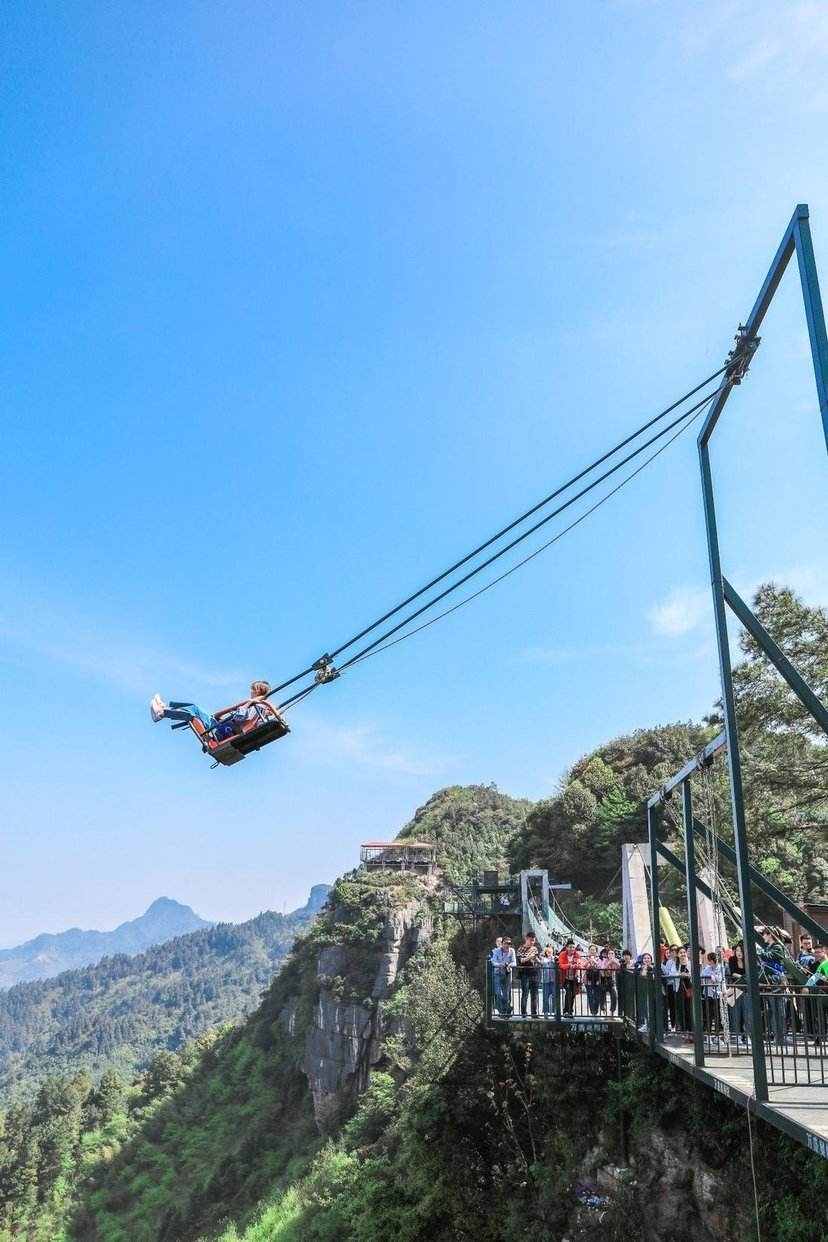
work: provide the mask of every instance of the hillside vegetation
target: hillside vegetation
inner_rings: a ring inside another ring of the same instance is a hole
[[[226,1022],[234,1022],[258,1005],[261,992],[284,961],[297,935],[308,926],[316,906],[285,915],[268,912],[240,925],[220,924],[177,938],[133,957],[120,955],[49,980],[19,984],[0,995],[0,1095],[31,1094],[45,1076],[86,1071],[96,1079],[109,1068],[128,1078],[144,1067],[160,1049],[173,1050]]]
[[[299,940],[256,1011],[238,1027],[159,1054],[129,1086],[108,1073],[96,1088],[85,1074],[46,1081],[35,1099],[0,1114],[0,1242],[427,1242],[536,1242],[540,1238],[614,1242],[756,1241],[756,1212],[764,1242],[823,1242],[828,1163],[758,1120],[748,1132],[746,1112],[634,1043],[597,1035],[545,1034],[538,1039],[482,1022],[483,961],[504,920],[475,929],[443,914],[443,892],[434,882],[397,874],[354,872],[337,882],[327,907]],[[695,751],[718,725],[711,721],[642,730],[604,745],[575,763],[552,798],[529,809],[485,786],[443,790],[418,811],[404,833],[434,839],[451,878],[463,878],[472,866],[495,866],[506,851],[516,865],[547,864],[577,885],[573,918],[609,917],[619,841],[643,836],[640,800]],[[825,896],[825,755],[806,720],[746,648],[738,679],[754,858],[798,895]],[[789,593],[763,588],[756,605],[772,633],[821,676],[828,614],[806,609]],[[600,1166],[628,1158],[636,1173],[598,1214],[579,1206],[574,1190]],[[728,832],[726,787],[720,764],[707,790],[722,833]],[[676,835],[669,812],[661,827]]]
[[[501,793],[494,784],[466,786],[450,786],[435,793],[415,814],[411,821],[399,832],[398,837],[432,842],[436,844],[438,861],[450,882],[463,883],[475,877],[485,868],[498,868],[507,872],[509,859],[521,836],[532,804],[528,799],[517,799]]]
[[[44,1083],[33,1106],[10,1110],[0,1130],[0,1240],[25,1237],[28,1242],[288,1242],[534,1242],[542,1236],[616,1241],[641,1237],[697,1242],[715,1237],[754,1238],[745,1114],[634,1044],[624,1045],[619,1077],[613,1038],[549,1036],[537,1041],[482,1027],[479,965],[488,939],[437,920],[434,936],[410,959],[384,1009],[381,1046],[374,1050],[371,1081],[358,1096],[343,1096],[341,1113],[319,1131],[304,1058],[320,1012],[323,953],[359,941],[376,964],[384,927],[413,902],[436,915],[432,891],[415,880],[381,874],[348,877],[336,887],[332,905],[300,942],[259,1008],[241,1028],[205,1038],[175,1054],[163,1052],[129,1089],[109,1074],[96,1090],[85,1077]],[[828,1164],[760,1123],[754,1137],[764,1236],[779,1242],[822,1242],[822,1225],[810,1206],[828,1195]],[[596,1164],[619,1159],[622,1116],[640,1182],[618,1194],[601,1218],[579,1210],[572,1191]],[[705,1193],[694,1193],[698,1174]]]
[[[45,933],[16,947],[0,951],[0,989],[25,981],[52,977],[64,971],[93,964],[104,957],[119,954],[136,954],[152,946],[211,925],[190,908],[163,896],[153,902],[140,917],[123,923],[110,932],[73,928],[58,934]]]

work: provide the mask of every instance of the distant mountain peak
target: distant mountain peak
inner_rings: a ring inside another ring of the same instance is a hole
[[[113,931],[82,930],[76,927],[57,934],[44,933],[25,943],[8,950],[0,951],[0,989],[28,980],[49,978],[68,970],[95,964],[104,957],[119,954],[133,956],[152,946],[213,925],[198,916],[191,908],[163,895],[153,901],[144,913],[135,919],[121,923]]]
[[[165,913],[179,911],[191,914],[195,913],[190,906],[181,903],[174,899],[165,896],[161,896],[153,901],[147,908],[143,916],[145,918],[150,914]]]
[[[324,907],[331,889],[331,884],[317,884],[312,886],[305,908],[307,912],[318,912]]]

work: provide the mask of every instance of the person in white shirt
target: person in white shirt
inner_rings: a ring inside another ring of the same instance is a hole
[[[682,946],[679,950],[676,963],[679,981],[679,985],[676,992],[676,1030],[683,1034],[686,1040],[692,1040],[693,1023],[692,1006],[693,965],[686,947]]]
[[[722,977],[722,968],[715,953],[708,953],[700,973],[699,979],[702,990],[702,1000],[704,1008],[704,1024],[706,1033],[711,1036],[720,1034],[721,1027],[718,1002],[721,989]]]
[[[502,937],[499,944],[491,951],[490,958],[492,969],[494,1000],[499,1016],[503,1018],[508,1018],[512,1012],[511,997],[511,987],[512,971],[516,964],[516,956],[509,937]]]
[[[265,681],[254,681],[250,688],[250,697],[212,714],[205,711],[192,702],[171,700],[168,704],[157,693],[150,702],[150,713],[153,721],[157,723],[164,719],[188,724],[195,720],[200,722],[204,731],[214,733],[218,740],[224,740],[229,737],[243,733],[250,726],[276,719],[283,720],[278,708],[268,702],[268,697],[272,692],[270,684]]]
[[[665,1007],[665,1020],[664,1024],[665,1032],[676,1029],[676,1002],[677,992],[680,985],[677,961],[678,946],[670,946],[667,950],[665,959],[661,967]]]

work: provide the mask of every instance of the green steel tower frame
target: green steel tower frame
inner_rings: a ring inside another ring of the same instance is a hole
[[[740,383],[759,344],[759,329],[792,255],[796,252],[823,430],[828,448],[828,342],[806,204],[799,204],[795,210],[747,321],[740,327],[730,361],[698,437],[698,444],[723,705],[724,733],[729,769],[735,858],[738,880],[742,936],[745,953],[753,1032],[762,1030],[751,878],[744,807],[741,764],[727,620],[728,607],[754,639],[818,724],[828,733],[828,711],[723,574],[709,449],[712,436],[734,387]],[[655,817],[657,795],[647,806],[651,854],[651,894],[654,946],[658,936],[658,905],[657,852],[664,852],[657,839]],[[758,1101],[768,1100],[768,1084],[762,1039],[752,1039],[755,1094]],[[692,806],[688,801],[684,808],[685,818],[692,822]]]

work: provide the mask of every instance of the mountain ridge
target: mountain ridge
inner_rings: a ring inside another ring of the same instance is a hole
[[[83,968],[66,971],[56,977],[19,983],[0,993],[0,1095],[27,1095],[39,1081],[56,1072],[75,1074],[84,1069],[96,1077],[112,1069],[131,1076],[161,1050],[173,1049],[226,1023],[234,1023],[258,1004],[261,993],[281,967],[297,936],[307,928],[327,899],[328,885],[315,885],[305,905],[285,915],[267,911],[241,924],[217,923],[150,947],[137,955],[115,954]]]
[[[0,950],[0,990],[11,987],[18,983],[51,978],[67,970],[78,969],[95,964],[105,957],[123,953],[133,955],[164,941],[213,925],[210,921],[202,919],[192,908],[166,896],[154,900],[140,916],[121,923],[109,931],[72,927],[57,933],[42,933],[11,948]]]

